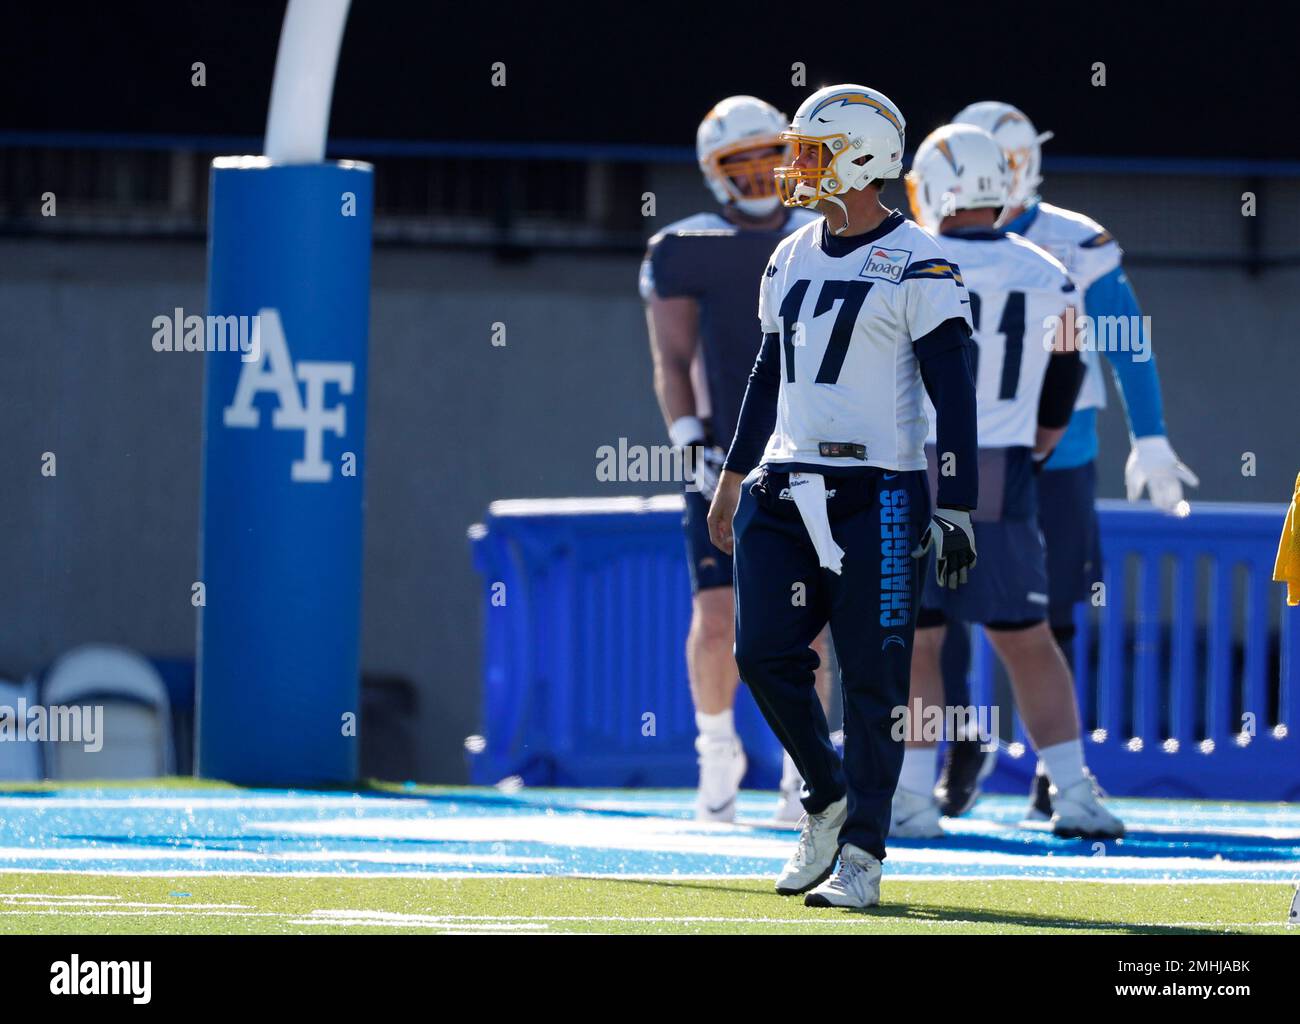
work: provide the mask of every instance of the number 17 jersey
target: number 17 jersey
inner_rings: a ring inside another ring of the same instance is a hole
[[[780,336],[781,379],[774,430],[762,459],[765,464],[795,463],[826,466],[873,466],[899,472],[926,469],[924,446],[928,425],[923,385],[914,345],[949,319],[961,319],[970,329],[969,302],[959,267],[948,259],[933,236],[895,211],[872,233],[844,238],[830,237],[822,217],[790,235],[776,249],[760,283],[759,317],[763,332]],[[860,446],[863,457],[822,455],[820,445],[825,442]]]

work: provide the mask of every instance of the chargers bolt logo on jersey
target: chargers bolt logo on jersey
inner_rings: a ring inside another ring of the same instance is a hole
[[[900,282],[912,255],[910,251],[898,249],[888,249],[872,246],[867,260],[859,274],[860,277],[884,279],[896,284]]]

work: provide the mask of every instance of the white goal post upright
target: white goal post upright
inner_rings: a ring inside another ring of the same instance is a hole
[[[264,151],[268,160],[283,164],[317,164],[324,160],[329,117],[337,60],[351,0],[290,0],[282,27],[268,112]]]

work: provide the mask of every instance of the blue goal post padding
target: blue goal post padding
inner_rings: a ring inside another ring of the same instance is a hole
[[[243,784],[294,785],[351,784],[358,770],[359,655],[366,374],[373,174],[369,166],[350,162],[289,166],[249,157],[213,161],[208,314],[255,339],[247,351],[206,351],[197,704],[197,774]]]

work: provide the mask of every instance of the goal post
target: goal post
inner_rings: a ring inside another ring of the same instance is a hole
[[[211,169],[208,320],[237,325],[241,342],[237,352],[206,346],[198,610],[197,775],[240,783],[278,786],[352,784],[358,777],[361,562],[373,172],[367,163],[323,160],[337,56],[348,11],[348,0],[290,0],[282,27],[263,156],[217,157]]]

